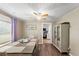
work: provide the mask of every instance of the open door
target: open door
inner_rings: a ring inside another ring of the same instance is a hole
[[[47,39],[48,32],[47,28],[43,28],[43,39]]]
[[[43,23],[43,29],[42,27],[43,33],[43,39],[50,39],[51,41],[52,37],[52,24],[50,23]]]

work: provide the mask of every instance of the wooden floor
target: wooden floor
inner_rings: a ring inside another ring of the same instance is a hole
[[[45,43],[43,44],[39,44],[34,53],[34,55],[39,56],[68,56],[68,54],[62,54],[51,44]]]
[[[68,56],[68,54],[61,54],[53,45],[48,43],[43,43],[45,44],[40,44],[36,45],[35,49],[34,50],[32,55],[35,56]],[[15,54],[14,56],[29,56],[26,54]],[[4,56],[4,54],[0,55],[0,56]],[[10,54],[9,56],[13,56],[13,55]]]

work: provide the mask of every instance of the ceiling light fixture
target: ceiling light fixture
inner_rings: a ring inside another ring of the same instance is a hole
[[[37,19],[40,20],[44,18],[47,18],[48,14],[47,12],[43,12],[41,13],[37,12],[33,12],[33,15],[36,16]]]

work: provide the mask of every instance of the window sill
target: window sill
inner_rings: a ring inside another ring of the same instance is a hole
[[[1,44],[0,43],[0,48],[12,42],[8,41],[8,42]]]

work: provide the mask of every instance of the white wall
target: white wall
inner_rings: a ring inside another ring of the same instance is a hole
[[[60,20],[55,23],[58,24],[64,22],[70,22],[70,50],[71,48],[70,54],[73,55],[78,55],[79,57],[79,45],[78,47],[79,43],[79,8],[76,8],[76,9],[70,12],[59,19],[57,20]]]
[[[24,25],[24,33],[25,37],[29,37],[33,36],[36,37],[37,35],[37,23],[33,22],[26,22]]]
[[[39,43],[42,44],[42,26],[40,22],[25,22],[24,25],[24,38],[30,37],[28,38],[34,37],[38,39],[39,39]]]

